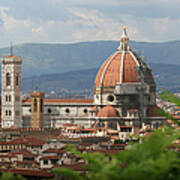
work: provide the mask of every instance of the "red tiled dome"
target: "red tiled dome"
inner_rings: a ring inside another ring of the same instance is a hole
[[[103,107],[99,112],[97,115],[99,117],[120,117],[119,114],[119,112],[113,107],[108,105],[108,106]]]
[[[117,83],[135,83],[139,81],[138,74],[138,69],[140,70],[139,72],[143,73],[143,75],[145,83],[150,84],[152,93],[153,92],[155,92],[155,85],[154,78],[153,78],[151,70],[146,63],[138,54],[131,50],[131,48],[129,44],[129,38],[126,32],[126,28],[123,28],[123,33],[121,37],[120,44],[117,51],[105,61],[105,62],[101,67],[96,77],[95,85],[95,89],[98,93],[99,87],[108,87],[112,88],[116,86]]]
[[[137,61],[132,53],[128,51],[123,53],[122,51],[118,51],[112,55],[103,65],[100,69],[96,78],[95,86],[98,87],[102,86],[105,87],[111,87],[116,85],[116,83],[133,83],[137,82],[137,72],[136,67],[140,65],[138,63]]]

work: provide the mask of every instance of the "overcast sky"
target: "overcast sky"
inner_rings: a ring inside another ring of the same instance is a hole
[[[119,40],[122,32],[122,28],[124,25],[127,27],[130,38],[137,41],[161,41],[180,40],[180,0],[0,0],[0,47],[8,46],[11,40],[15,44],[28,42],[57,43],[65,42],[65,43],[82,41],[103,40]]]

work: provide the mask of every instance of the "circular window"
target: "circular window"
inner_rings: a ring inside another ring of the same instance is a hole
[[[70,111],[68,108],[64,111],[67,113],[71,112]]]
[[[87,109],[84,109],[84,113],[86,114],[88,112]]]
[[[49,114],[53,111],[49,108],[47,109],[49,110],[47,110]]]
[[[109,102],[113,102],[114,100],[114,96],[110,95],[107,97],[107,99]]]

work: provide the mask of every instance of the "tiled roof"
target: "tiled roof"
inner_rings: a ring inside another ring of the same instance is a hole
[[[140,111],[136,108],[131,108],[127,110],[130,112],[136,112]]]
[[[92,99],[45,99],[44,103],[46,104],[47,102],[47,104],[50,103],[67,103],[78,104],[82,104],[80,103],[85,104],[92,104],[94,100]],[[28,99],[23,102],[25,103],[31,103],[31,99]]]
[[[13,145],[24,144],[30,146],[41,146],[45,144],[45,141],[41,140],[37,138],[31,137],[27,138],[23,138],[25,139],[21,138],[18,138],[11,141],[5,142],[0,142],[0,145]]]
[[[121,51],[114,53],[103,65],[100,69],[96,78],[95,88],[96,87],[101,87],[99,86],[108,87],[113,87],[117,84],[115,83],[133,83],[137,82],[137,72],[136,67],[138,66],[137,61],[133,55],[129,52],[125,52],[124,56],[123,56]]]
[[[91,108],[90,111],[95,112],[99,111],[98,110],[97,106],[95,106]]]
[[[41,152],[44,153],[57,153],[61,154],[66,152],[66,151],[62,149],[58,149],[51,148],[47,149]]]
[[[82,129],[82,131],[96,131],[96,129],[90,128],[86,128]]]
[[[135,60],[130,53],[126,53],[124,59],[123,74],[123,78],[122,82],[125,83],[132,83],[137,82],[137,68],[136,70],[137,65]]]
[[[37,155],[28,150],[19,150],[21,151],[14,152],[10,152],[9,155],[11,155],[14,156],[12,155],[22,154],[24,158],[25,157],[36,157]]]
[[[39,159],[41,160],[48,160],[57,159],[61,159],[61,156],[44,156]]]
[[[120,117],[118,111],[113,107],[109,105],[104,107],[98,112],[97,116],[100,117]]]

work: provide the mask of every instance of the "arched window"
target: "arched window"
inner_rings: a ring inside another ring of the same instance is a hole
[[[84,113],[87,114],[88,110],[86,109],[84,109]]]
[[[6,103],[8,100],[8,96],[6,94]]]
[[[20,76],[16,75],[15,82],[16,86],[20,85],[19,84],[19,77]]]
[[[10,73],[7,73],[6,76],[6,86],[10,86],[11,82],[11,80]]]
[[[11,102],[11,95],[9,95],[9,102]]]
[[[40,112],[43,112],[43,99],[40,99]]]
[[[48,111],[48,113],[49,115],[52,111],[49,107],[47,111]]]
[[[37,112],[37,99],[35,97],[34,102],[34,112]]]

